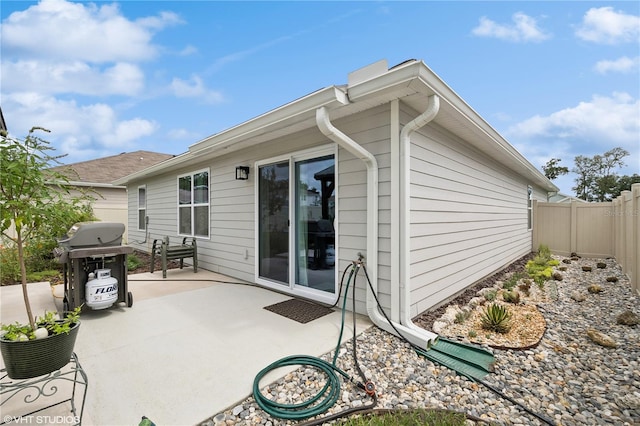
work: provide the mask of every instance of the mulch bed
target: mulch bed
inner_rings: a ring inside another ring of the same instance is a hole
[[[470,300],[477,296],[477,292],[481,289],[494,286],[497,281],[502,281],[506,275],[516,272],[524,270],[527,262],[535,257],[535,253],[530,253],[513,262],[506,267],[481,281],[466,289],[461,293],[435,309],[427,311],[419,315],[412,320],[415,324],[427,330],[432,330],[433,323],[437,320],[442,317],[449,305],[456,304],[459,306],[466,306]]]

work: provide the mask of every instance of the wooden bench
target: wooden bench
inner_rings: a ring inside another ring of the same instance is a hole
[[[171,246],[168,235],[162,239],[155,239],[152,246],[150,272],[153,273],[155,265],[155,257],[160,255],[163,274],[163,278],[166,278],[167,270],[167,262],[170,260],[180,259],[180,269],[184,268],[184,258],[192,258],[193,262],[194,273],[197,273],[197,250],[196,239],[192,238],[191,244],[187,244],[187,237],[183,237],[182,244]]]

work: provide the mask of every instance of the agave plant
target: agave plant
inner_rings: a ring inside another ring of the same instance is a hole
[[[482,319],[482,328],[500,333],[507,333],[511,326],[510,322],[511,318],[511,314],[507,308],[497,303],[493,303],[485,309]]]

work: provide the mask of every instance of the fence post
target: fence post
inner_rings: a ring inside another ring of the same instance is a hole
[[[577,203],[575,200],[571,200],[570,207],[571,205],[570,214],[570,253],[577,253],[578,224],[577,217]]]
[[[640,183],[632,184],[631,193],[631,211],[627,213],[630,214],[632,219],[631,227],[633,242],[632,241],[633,253],[631,260],[632,264],[630,270],[630,276],[632,288],[635,289],[636,294],[640,295]]]
[[[533,219],[532,228],[532,242],[531,253],[536,252],[539,245],[539,233],[538,204],[538,200],[533,199],[532,210]]]

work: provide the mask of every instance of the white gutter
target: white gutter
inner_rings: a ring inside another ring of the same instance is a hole
[[[409,328],[393,321],[388,322],[379,310],[373,293],[377,293],[378,245],[378,166],[375,156],[335,127],[330,122],[326,106],[316,109],[316,123],[321,132],[330,139],[364,162],[367,169],[367,253],[366,263],[369,267],[368,273],[373,289],[366,285],[366,307],[368,316],[376,326],[392,334],[397,335],[396,330],[412,343],[425,349],[430,347],[436,340],[438,336],[426,330],[417,328]]]
[[[400,133],[400,173],[402,174],[400,182],[400,211],[403,216],[400,221],[401,270],[399,283],[402,287],[400,305],[400,322],[411,330],[423,330],[412,322],[410,311],[410,295],[411,291],[410,280],[410,161],[410,138],[412,133],[427,124],[434,119],[439,110],[440,100],[437,95],[430,96],[428,105],[425,111],[403,127]]]

